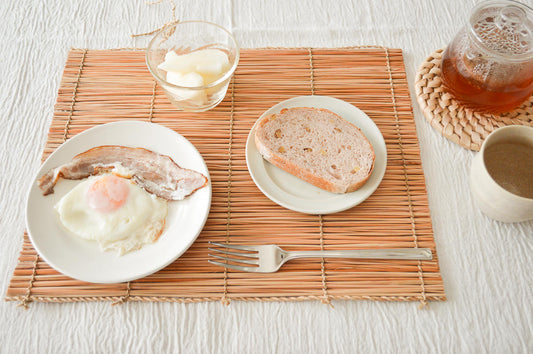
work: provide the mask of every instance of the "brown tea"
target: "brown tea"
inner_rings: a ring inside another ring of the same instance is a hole
[[[502,187],[506,190],[516,195],[527,198],[533,198],[533,145],[522,142],[502,142],[489,146],[484,153],[484,162],[488,172],[493,179]]]
[[[445,55],[442,62],[442,75],[443,81],[448,91],[459,101],[469,107],[481,112],[494,113],[498,113],[510,111],[516,108],[529,98],[533,92],[533,70],[529,71],[523,70],[523,74],[514,75],[515,79],[512,83],[508,83],[509,76],[505,76],[500,80],[492,76],[490,81],[483,81],[487,79],[478,77],[473,64],[471,69],[466,58],[451,58]]]

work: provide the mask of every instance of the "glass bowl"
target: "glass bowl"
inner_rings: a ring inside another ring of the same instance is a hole
[[[146,62],[149,70],[160,85],[171,102],[180,110],[195,112],[201,112],[214,108],[224,99],[232,76],[239,62],[239,46],[231,33],[222,27],[210,22],[198,21],[184,21],[171,26],[165,27],[156,34],[149,44],[146,51]],[[158,67],[165,59],[165,55],[172,50],[179,55],[187,54],[204,49],[217,49],[223,51],[229,58],[229,69],[221,73],[218,79],[202,86],[181,86],[167,81],[167,72]]]

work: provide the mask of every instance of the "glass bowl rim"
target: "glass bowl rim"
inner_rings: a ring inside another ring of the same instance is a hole
[[[171,26],[165,26],[156,33],[147,46],[145,54],[145,60],[150,73],[160,82],[173,88],[195,90],[203,90],[217,86],[232,76],[240,60],[240,48],[232,33],[227,30],[223,27],[217,24],[208,21],[190,20],[188,21],[181,21]],[[160,38],[161,35],[170,28],[174,27],[175,28],[182,24],[191,24],[189,23],[198,24],[205,24],[216,27],[226,32],[231,40],[234,44],[236,49],[236,54],[233,65],[231,67],[222,77],[207,85],[201,86],[180,86],[169,82],[159,75],[159,74],[152,66],[152,64],[149,59],[149,52],[155,44],[156,39]]]

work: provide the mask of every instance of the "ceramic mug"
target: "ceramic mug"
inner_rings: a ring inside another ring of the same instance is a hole
[[[471,166],[470,181],[471,189],[475,202],[484,214],[496,220],[504,222],[519,222],[533,219],[533,127],[521,126],[507,126],[494,131],[485,139],[479,152],[475,157]]]

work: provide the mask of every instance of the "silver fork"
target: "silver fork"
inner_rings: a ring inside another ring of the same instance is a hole
[[[247,272],[254,272],[267,273],[276,272],[285,263],[290,260],[298,258],[346,258],[369,259],[391,259],[414,260],[432,260],[432,254],[431,250],[427,248],[387,249],[345,250],[311,251],[286,251],[275,245],[248,246],[210,242],[208,243],[219,248],[207,248],[211,251],[219,254],[210,254],[208,256],[225,261],[223,262],[208,260],[210,263],[224,267]],[[240,258],[230,257],[235,256]]]

